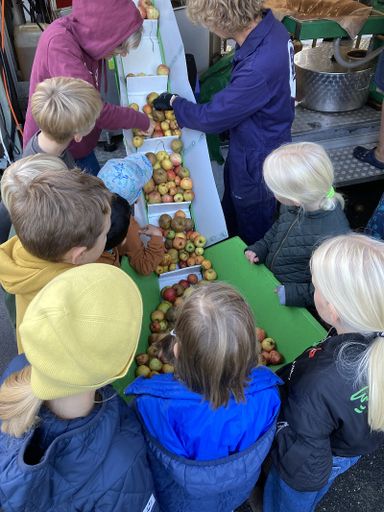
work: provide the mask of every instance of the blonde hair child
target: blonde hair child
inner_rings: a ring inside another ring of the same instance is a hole
[[[333,166],[325,150],[319,144],[305,142],[284,145],[272,152],[265,160],[263,172],[265,183],[281,204],[279,216],[277,220],[263,238],[248,247],[245,251],[246,258],[252,263],[264,263],[274,274],[282,284],[276,289],[280,303],[289,306],[313,306],[313,288],[311,282],[309,263],[313,250],[326,238],[345,233],[350,230],[348,222],[343,211],[344,202],[342,196],[335,191],[333,186],[334,180]]]
[[[248,497],[259,475],[262,462],[269,450],[275,432],[275,422],[279,407],[278,378],[266,368],[258,365],[259,347],[256,339],[255,326],[251,310],[239,293],[228,285],[221,282],[198,286],[185,301],[178,315],[173,333],[165,341],[166,350],[173,343],[175,374],[156,375],[150,379],[138,378],[125,392],[136,395],[136,407],[144,425],[149,444],[151,464],[161,508],[170,512],[187,512],[204,502],[204,510],[232,511]],[[209,471],[209,484],[203,477]]]
[[[274,463],[265,488],[264,512],[297,511],[312,512],[337,476],[356,463],[360,457],[377,449],[384,442],[384,407],[383,403],[384,383],[382,366],[384,355],[384,304],[382,298],[384,278],[384,244],[363,235],[351,234],[328,239],[314,252],[311,261],[312,278],[315,289],[314,299],[317,310],[322,319],[334,328],[330,336],[314,347],[310,347],[293,362],[282,369],[280,375],[286,382],[286,398],[283,402],[280,417],[282,428],[278,431],[276,448],[271,452]]]

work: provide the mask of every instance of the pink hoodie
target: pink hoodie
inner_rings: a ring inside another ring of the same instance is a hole
[[[142,25],[143,21],[139,12],[132,0],[73,0],[72,14],[54,21],[43,33],[40,38],[33,65],[30,81],[29,97],[30,99],[38,83],[48,78],[59,76],[64,76],[84,79],[100,90],[100,78],[102,70],[102,58],[107,55],[124,41]],[[132,109],[104,103],[104,107],[93,131],[79,143],[72,142],[69,148],[75,158],[81,158],[87,156],[95,147],[102,129],[126,129],[134,127],[146,130],[149,126],[149,121],[147,116]],[[29,103],[24,128],[24,147],[38,128],[32,116]]]

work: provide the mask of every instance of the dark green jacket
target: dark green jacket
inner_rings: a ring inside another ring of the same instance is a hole
[[[350,232],[349,224],[340,204],[333,210],[321,210],[306,212],[300,208],[281,205],[280,216],[263,238],[247,248],[254,251],[259,259],[259,263],[264,263],[284,286],[287,306],[313,306],[313,290],[309,262],[314,249],[325,239]]]

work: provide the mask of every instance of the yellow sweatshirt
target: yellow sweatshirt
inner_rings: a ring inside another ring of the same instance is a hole
[[[0,282],[5,291],[16,296],[16,332],[17,336],[18,352],[22,354],[23,350],[18,329],[27,308],[29,304],[38,292],[50,281],[55,277],[66,270],[74,266],[68,263],[54,262],[46,261],[32,255],[25,250],[17,236],[15,236],[0,246]]]

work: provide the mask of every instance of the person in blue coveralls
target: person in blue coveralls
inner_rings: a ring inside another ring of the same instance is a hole
[[[291,127],[294,117],[295,78],[293,46],[288,33],[283,25],[275,19],[271,11],[262,7],[262,0],[187,0],[187,12],[192,21],[203,25],[220,37],[234,39],[237,43],[233,61],[233,69],[230,82],[227,87],[215,95],[211,101],[205,104],[196,104],[174,94],[162,93],[153,103],[157,110],[173,109],[179,126],[210,133],[219,133],[226,130],[230,132],[229,151],[224,171],[225,190],[222,204],[230,236],[239,235],[248,245],[263,237],[272,224],[275,210],[275,198],[268,191],[262,179],[262,164],[267,155],[282,144],[291,141]]]
[[[259,352],[253,316],[249,306],[236,290],[223,282],[198,285],[181,307],[173,333],[160,342],[161,357],[173,354],[175,373],[154,375],[150,379],[139,377],[126,390],[127,395],[136,395],[136,408],[144,428],[157,499],[163,512],[231,512],[248,498],[259,476],[261,465],[271,446],[275,431],[275,423],[280,404],[278,385],[282,382],[273,372],[264,366],[259,366]]]

